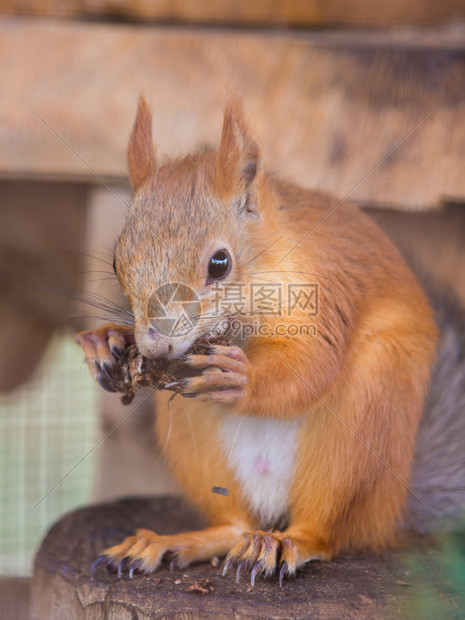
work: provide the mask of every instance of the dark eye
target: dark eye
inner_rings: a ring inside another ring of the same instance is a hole
[[[217,251],[210,259],[208,266],[208,278],[207,283],[209,283],[216,280],[220,280],[227,276],[230,271],[232,262],[231,258],[227,250],[223,249]]]
[[[114,257],[113,262],[113,270],[115,274],[116,275],[117,275],[116,268],[116,257]]]

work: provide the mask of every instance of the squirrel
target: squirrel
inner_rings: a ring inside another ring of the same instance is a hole
[[[409,482],[417,434],[437,349],[438,333],[432,310],[421,285],[398,250],[370,217],[348,202],[280,180],[264,169],[259,143],[245,118],[242,102],[234,97],[226,105],[219,147],[158,164],[152,136],[152,112],[144,97],[140,97],[128,148],[129,177],[134,194],[126,225],[115,246],[114,270],[133,313],[134,327],[111,324],[77,335],[92,373],[104,388],[115,391],[112,379],[128,346],[135,345],[144,358],[169,360],[184,369],[184,376],[169,382],[156,393],[156,436],[187,498],[209,520],[207,529],[164,536],[143,528],[100,554],[90,572],[102,565],[122,572],[151,574],[167,556],[180,568],[218,556],[226,558],[222,570],[248,571],[253,586],[257,577],[278,574],[280,584],[308,561],[332,559],[339,554],[390,549],[401,541],[408,493],[428,512],[428,503]],[[190,319],[190,328],[169,334],[160,321],[152,319],[161,308],[156,292],[172,282],[192,292],[182,304],[165,299],[174,321]],[[216,343],[215,337],[227,335],[232,322],[238,327],[232,340]],[[202,340],[210,343],[203,352],[192,352],[194,344]]]

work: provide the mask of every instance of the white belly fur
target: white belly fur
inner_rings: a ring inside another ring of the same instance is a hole
[[[270,527],[278,524],[287,517],[290,486],[294,470],[297,432],[301,420],[286,421],[264,418],[242,417],[225,415],[220,423],[219,432],[228,464],[233,470],[243,495],[254,515],[259,521],[261,527]]]

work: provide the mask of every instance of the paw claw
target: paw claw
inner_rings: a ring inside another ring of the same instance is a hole
[[[117,570],[117,574],[118,578],[121,578],[122,576],[124,567],[125,567],[129,560],[129,556],[125,556],[118,565]]]
[[[140,568],[142,563],[141,560],[137,560],[139,559],[135,560],[130,564],[129,571],[129,578],[131,579],[133,578],[134,572]]]
[[[227,572],[234,560],[233,556],[231,556],[227,558],[224,564],[222,571],[222,576],[225,576]]]
[[[242,568],[246,561],[244,559],[238,566],[236,572],[236,584],[239,584],[240,580],[240,573]]]
[[[109,362],[104,361],[102,362],[96,362],[95,365],[99,375],[105,383],[107,387],[107,390],[117,391],[117,383],[114,376],[113,377],[112,366]]]
[[[262,572],[262,568],[260,562],[257,562],[253,568],[251,572],[251,580],[250,578],[251,586],[254,587],[255,585],[255,580],[256,576]]]
[[[105,378],[98,374],[96,378],[101,387],[105,390],[112,393],[116,392],[116,389],[109,385]]]
[[[110,350],[113,355],[119,360],[123,357],[124,351],[125,350],[121,347],[117,346],[110,346]]]
[[[93,581],[95,573],[95,572],[98,567],[103,564],[106,564],[109,558],[105,555],[100,555],[92,564],[90,570],[90,576]]]
[[[288,567],[286,562],[283,562],[281,565],[279,573],[279,586],[282,590],[283,586],[283,581],[284,577],[288,572]]]

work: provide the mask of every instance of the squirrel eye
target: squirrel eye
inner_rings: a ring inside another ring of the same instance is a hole
[[[211,282],[216,280],[220,280],[227,276],[230,271],[232,262],[229,253],[224,249],[217,251],[210,259],[208,266],[208,278],[207,283],[211,283]]]

